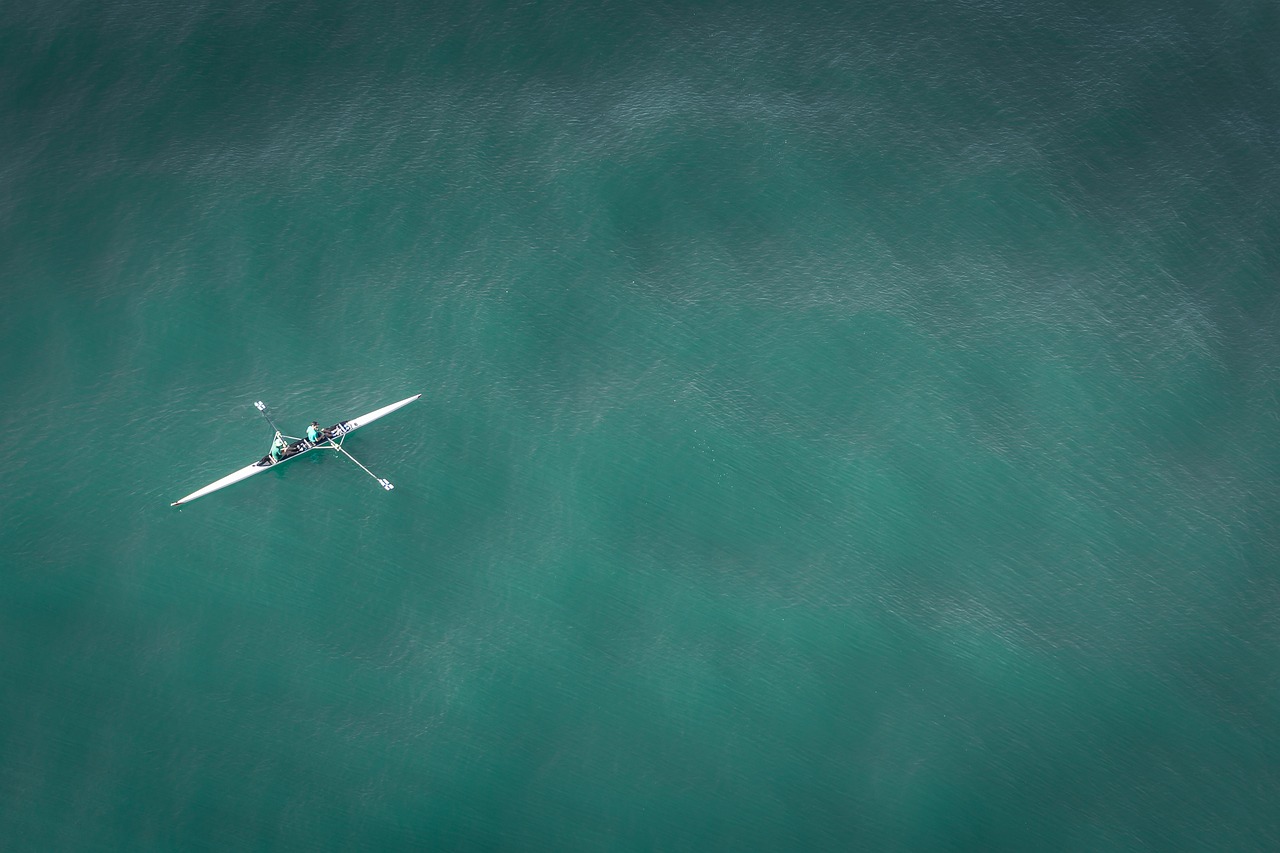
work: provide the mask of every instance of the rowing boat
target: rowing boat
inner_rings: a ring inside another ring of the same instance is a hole
[[[214,482],[172,503],[171,506],[179,506],[234,484],[313,450],[322,449],[331,449],[341,452],[377,479],[384,489],[389,490],[393,487],[387,480],[378,478],[351,456],[341,445],[346,435],[417,400],[422,394],[418,394],[352,419],[340,422],[320,432],[320,439],[313,443],[304,438],[300,438],[287,445],[277,461],[269,455]],[[257,402],[256,407],[265,414],[265,406]]]

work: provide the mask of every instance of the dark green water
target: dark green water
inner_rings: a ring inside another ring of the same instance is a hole
[[[8,850],[1273,850],[1280,846],[1280,288],[1280,18],[1273,3],[1035,3],[1025,4],[442,4],[12,3],[0,11],[0,578],[0,848]],[[265,398],[286,431],[350,417],[420,391],[422,400],[350,438],[347,449],[398,487],[386,493],[349,461],[315,454],[182,508],[171,501],[265,453],[271,434],[250,404]]]

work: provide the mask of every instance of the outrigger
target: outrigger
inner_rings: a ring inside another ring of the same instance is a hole
[[[313,442],[303,438],[283,435],[267,413],[265,404],[261,401],[255,402],[255,406],[272,426],[277,437],[289,440],[277,460],[269,454],[256,462],[232,473],[172,503],[171,506],[179,506],[231,485],[310,451],[320,449],[332,449],[344,455],[372,477],[386,490],[391,490],[395,487],[386,479],[378,477],[342,447],[342,442],[349,433],[417,400],[422,394],[418,394],[353,419],[342,421],[329,428],[320,431],[317,441]]]

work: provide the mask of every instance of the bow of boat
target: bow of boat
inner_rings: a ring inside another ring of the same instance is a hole
[[[389,414],[419,399],[423,395],[417,394],[410,397],[360,416],[347,422],[348,426],[348,432],[372,422]]]

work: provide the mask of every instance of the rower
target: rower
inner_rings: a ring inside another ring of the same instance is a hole
[[[318,422],[314,421],[307,427],[306,434],[307,440],[313,444],[316,444],[320,439],[320,430]]]
[[[281,435],[277,433],[272,443],[270,453],[273,463],[280,461],[285,445]]]

